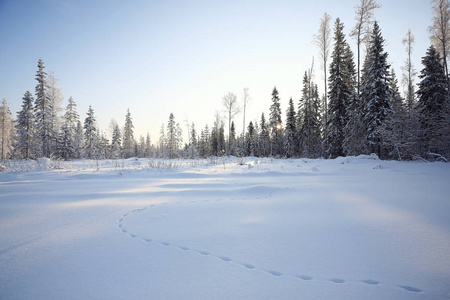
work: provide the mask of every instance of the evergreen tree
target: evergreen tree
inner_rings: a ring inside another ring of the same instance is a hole
[[[148,132],[145,140],[145,157],[150,158],[152,155],[152,149],[150,135]]]
[[[74,138],[75,149],[76,151],[75,158],[81,158],[82,156],[82,152],[84,148],[84,131],[83,126],[81,120],[78,120],[76,127],[76,131]]]
[[[247,132],[245,136],[245,155],[248,156],[254,156],[255,150],[255,137],[256,133],[255,132],[255,128],[252,121],[251,120],[247,128]]]
[[[167,127],[167,144],[168,156],[170,159],[178,157],[179,143],[178,138],[179,140],[177,129],[177,124],[175,123],[175,119],[173,113],[171,113],[169,117],[169,119]]]
[[[361,99],[356,90],[357,83],[356,74],[357,73],[354,61],[354,56],[348,44],[346,45],[345,64],[345,69],[347,74],[346,81],[346,86],[348,87],[349,95],[347,102],[345,121],[343,146],[344,154],[347,155],[358,155],[365,152],[365,130],[363,125],[362,127],[362,121],[364,114],[364,107],[361,101]]]
[[[7,102],[4,98],[0,107],[0,159],[3,160],[10,157],[12,149],[13,141],[13,128],[14,128],[13,124],[12,115]]]
[[[159,142],[158,151],[158,156],[161,158],[166,158],[167,156],[167,140],[166,136],[164,123],[161,125]]]
[[[235,155],[235,149],[236,137],[236,133],[234,121],[232,121],[231,126],[229,141],[230,141],[230,147],[229,154],[231,155]]]
[[[266,157],[269,155],[270,151],[270,142],[268,125],[266,121],[264,113],[261,114],[260,128],[261,126],[258,142],[259,140],[258,151],[258,156]]]
[[[420,73],[419,77],[420,81],[418,85],[419,87],[417,92],[418,100],[417,109],[421,128],[420,136],[421,154],[434,153],[445,155],[449,154],[448,136],[446,134],[446,130],[448,130],[448,126],[446,118],[447,114],[448,100],[447,82],[444,68],[441,63],[442,58],[433,45],[427,51],[426,56],[422,58],[422,63],[424,67]]]
[[[282,124],[281,109],[280,105],[280,101],[276,87],[274,87],[272,94],[272,104],[270,107],[270,124],[271,146],[271,155],[274,156],[283,154],[283,147]]]
[[[389,152],[387,156],[401,160],[403,159],[403,157],[407,158],[408,154],[408,145],[406,121],[407,121],[407,111],[404,104],[404,100],[401,96],[399,91],[398,82],[393,68],[390,72],[392,80],[389,83],[391,91],[390,105],[392,113],[388,115],[385,125],[385,139],[384,144]]]
[[[28,90],[22,98],[23,102],[21,111],[17,113],[17,125],[16,123],[17,135],[16,142],[14,146],[14,157],[19,158],[27,159],[34,158],[35,150],[34,129],[33,98],[32,94]]]
[[[60,130],[64,120],[60,117],[63,110],[61,106],[63,101],[63,96],[61,90],[57,87],[58,79],[54,75],[53,71],[50,71],[47,76],[45,82],[45,87],[47,100],[49,104],[50,110],[50,123],[52,127],[50,133],[51,133],[50,140],[50,152],[54,153],[57,147],[58,143],[58,134]]]
[[[113,129],[111,141],[111,147],[110,154],[112,158],[119,158],[122,151],[122,141],[120,128],[118,124],[116,123],[114,124],[113,125]]]
[[[66,160],[69,160],[77,157],[77,147],[75,140],[77,124],[79,120],[79,116],[76,110],[76,104],[71,96],[68,101],[68,103],[64,117],[64,122],[61,129],[58,140],[58,152],[59,156]]]
[[[96,127],[96,121],[93,110],[90,105],[87,114],[87,116],[84,122],[84,141],[85,139],[84,152],[86,157],[92,159],[97,159],[98,151],[98,139],[99,141],[98,131]]]
[[[299,104],[298,136],[299,142],[299,151],[302,156],[307,157],[317,157],[321,155],[321,134],[320,130],[321,128],[319,112],[320,108],[320,102],[317,85],[312,82],[311,75],[305,72],[303,81],[302,98]]]
[[[385,151],[383,148],[385,132],[384,133],[386,119],[392,112],[390,105],[390,100],[392,96],[392,92],[389,84],[391,77],[389,70],[390,66],[387,62],[388,53],[384,51],[384,40],[377,22],[375,21],[362,73],[361,99],[364,106],[364,113],[363,120],[365,125],[366,133],[365,138],[366,138],[368,150],[373,153],[377,153],[380,158]]]
[[[354,86],[351,84],[353,75],[349,68],[349,48],[343,30],[344,26],[338,17],[335,22],[334,46],[332,54],[332,61],[330,66],[329,87],[328,125],[328,132],[327,141],[328,149],[325,150],[330,157],[344,156],[343,142],[345,135],[345,126],[347,122],[346,110],[350,100],[354,92]]]
[[[292,157],[296,155],[297,153],[297,148],[296,133],[297,129],[296,120],[296,114],[292,97],[291,97],[289,101],[287,113],[286,111],[286,125],[284,129],[285,131],[285,143],[284,152],[286,157]]]
[[[42,59],[39,59],[38,64],[38,70],[36,74],[37,86],[36,84],[35,93],[36,97],[35,102],[35,116],[37,135],[42,149],[40,155],[49,158],[51,155],[52,138],[56,136],[52,122],[53,118],[52,113],[53,109],[50,102],[46,92],[46,78],[47,74],[44,70],[45,67]]]
[[[132,121],[131,115],[129,109],[127,109],[127,111],[124,130],[123,135],[124,133],[122,148],[123,146],[123,155],[125,158],[129,158],[133,156],[135,151],[134,152],[135,143],[134,139],[133,130],[134,127]]]

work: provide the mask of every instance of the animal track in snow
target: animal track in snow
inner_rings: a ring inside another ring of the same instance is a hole
[[[305,281],[326,281],[338,284],[343,284],[347,282],[352,282],[341,278],[321,279],[317,279],[307,275],[297,275],[285,274],[276,270],[267,270],[249,263],[244,263],[238,262],[227,256],[215,255],[208,251],[204,250],[197,250],[184,246],[175,244],[165,241],[160,241],[145,237],[140,237],[136,234],[130,232],[124,227],[123,223],[124,219],[132,214],[141,212],[153,207],[158,206],[157,204],[153,204],[146,207],[134,209],[129,213],[123,214],[118,220],[118,225],[117,226],[122,233],[134,239],[138,238],[145,243],[154,243],[166,247],[173,247],[185,252],[190,252],[199,254],[206,257],[208,256],[216,258],[225,263],[233,263],[251,271],[261,271],[271,276],[277,277],[296,278]],[[180,201],[172,203],[164,202],[158,205],[181,204],[193,204],[201,202],[219,201],[226,201],[222,198],[212,200],[206,200],[200,201],[192,200],[184,202]],[[406,285],[392,285],[405,291],[415,293],[423,293],[424,291],[418,288]],[[363,280],[355,281],[363,284],[376,286],[381,284],[381,282],[370,279],[365,279]],[[270,191],[267,195],[251,199],[255,200],[260,199],[266,199],[273,196],[273,191]],[[249,198],[248,197],[236,198],[231,198],[227,201],[246,200]],[[279,188],[275,190],[282,190]]]

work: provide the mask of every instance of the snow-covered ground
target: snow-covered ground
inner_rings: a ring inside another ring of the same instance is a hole
[[[437,163],[382,161],[368,155],[330,160],[280,160],[247,158],[239,165],[236,158],[218,159],[214,164],[207,160],[175,161],[138,160],[53,162],[8,162],[0,177],[0,299],[450,299],[450,164]]]

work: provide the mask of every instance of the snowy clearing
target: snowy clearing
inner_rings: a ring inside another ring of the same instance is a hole
[[[371,155],[327,160],[296,159],[286,160],[246,158],[238,165],[238,159],[160,161],[143,159],[59,162],[47,161],[5,162],[0,173],[0,299],[446,299],[450,298],[450,211],[449,189],[450,164],[440,163],[381,161]]]

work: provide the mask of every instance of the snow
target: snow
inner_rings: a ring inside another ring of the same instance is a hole
[[[246,158],[242,161],[234,158],[216,160],[160,161],[141,159],[38,163],[30,161],[5,163],[0,176],[0,299],[446,299],[450,297],[450,203],[448,192],[450,164],[442,163],[381,161],[376,156],[338,157],[333,160]]]

